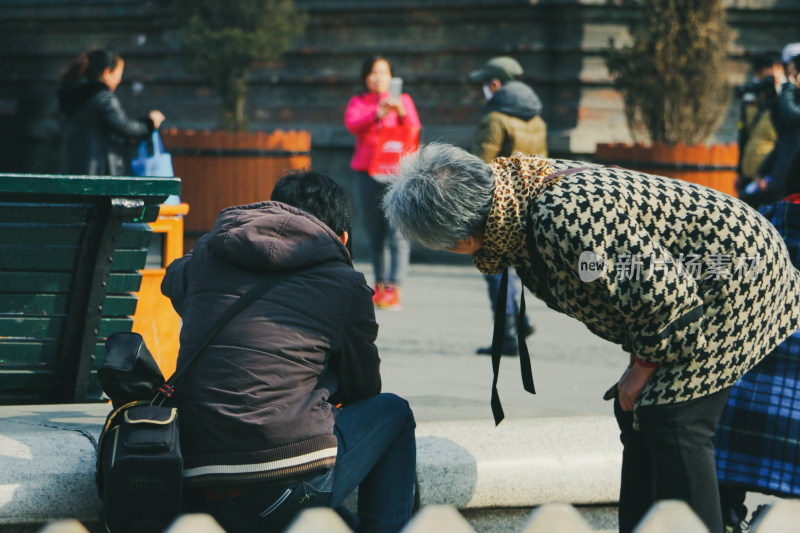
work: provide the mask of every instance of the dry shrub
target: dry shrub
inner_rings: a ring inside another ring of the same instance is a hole
[[[634,42],[632,46],[620,49],[610,48],[607,52],[607,65],[623,95],[629,128],[636,139],[637,132],[646,131],[651,142],[696,144],[707,140],[716,130],[724,117],[730,98],[730,90],[727,80],[726,52],[731,35],[725,21],[725,11],[720,0],[641,0],[641,19],[634,31]]]

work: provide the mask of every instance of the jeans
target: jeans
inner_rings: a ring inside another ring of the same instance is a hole
[[[614,403],[614,411],[621,433],[620,438],[624,446],[619,504],[619,533],[630,533],[654,503],[659,500],[674,499],[685,501],[712,533],[722,533],[723,528],[712,438],[731,389],[727,388],[703,397],[681,403],[639,407],[640,432],[633,429],[633,412],[623,412],[617,399]]]
[[[300,481],[281,486],[264,487],[242,492],[228,489],[220,492],[220,498],[198,497],[191,498],[190,511],[210,513],[228,533],[266,533],[283,531],[301,510],[311,507],[337,507],[358,486],[358,533],[392,533],[400,531],[411,517],[414,495],[414,486],[416,470],[415,421],[408,403],[396,395],[383,393],[345,406],[339,410],[334,430],[338,440],[336,467]]]
[[[397,285],[403,282],[408,267],[410,254],[410,246],[407,240],[397,231],[390,226],[381,206],[381,202],[388,186],[374,180],[366,172],[359,172],[357,180],[357,193],[364,224],[370,243],[370,249],[376,283],[386,283]],[[389,267],[387,272],[385,258],[385,250],[388,245],[389,252]]]
[[[496,312],[496,307],[497,299],[500,288],[502,274],[494,274],[492,275],[484,275],[487,285],[493,316]],[[516,302],[517,290],[511,273],[509,273],[507,295],[505,307],[507,315],[515,317],[518,311]]]

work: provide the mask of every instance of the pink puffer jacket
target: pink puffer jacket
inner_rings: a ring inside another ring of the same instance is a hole
[[[420,129],[420,121],[412,99],[408,94],[402,94],[401,99],[406,112],[406,117],[399,118],[396,112],[391,112],[378,122],[376,120],[379,101],[390,96],[387,92],[379,95],[372,93],[367,93],[352,97],[346,109],[344,122],[346,127],[356,138],[355,150],[350,164],[353,170],[365,172],[368,168],[377,142],[378,134],[378,126],[394,126],[402,124]]]

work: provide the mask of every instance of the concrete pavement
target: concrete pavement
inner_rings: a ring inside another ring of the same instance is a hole
[[[490,345],[493,325],[486,284],[480,273],[469,264],[448,265],[412,264],[402,291],[404,309],[396,311],[375,310],[380,329],[377,343],[381,353],[384,390],[407,397],[420,421],[469,419],[493,421],[489,404],[492,376],[490,356],[475,355],[476,348]],[[537,394],[531,395],[522,389],[518,357],[502,357],[498,389],[507,419],[598,414],[611,415],[612,407],[601,396],[619,378],[627,363],[627,357],[619,347],[595,336],[579,322],[549,309],[540,301],[527,292],[528,315],[537,330],[528,340]],[[359,263],[355,265],[372,282],[371,265]]]

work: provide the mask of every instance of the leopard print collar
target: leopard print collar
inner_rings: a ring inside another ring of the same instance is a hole
[[[497,158],[489,164],[495,178],[495,188],[481,248],[473,256],[473,263],[479,271],[488,275],[500,273],[505,267],[515,263],[515,258],[521,251],[525,243],[525,233],[529,203],[535,200],[543,188],[545,177],[556,171],[549,161],[541,157],[525,155],[519,152],[508,158]]]

